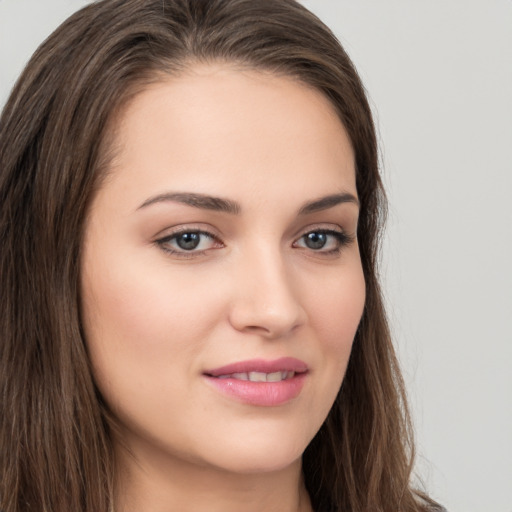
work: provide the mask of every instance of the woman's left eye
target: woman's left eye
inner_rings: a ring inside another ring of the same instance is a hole
[[[173,254],[181,254],[185,255],[193,253],[202,252],[212,248],[221,246],[220,242],[211,234],[207,232],[195,230],[188,231],[182,231],[178,233],[174,233],[158,240],[156,242],[162,249]]]
[[[342,247],[350,243],[351,237],[340,231],[319,229],[311,231],[301,236],[294,244],[294,246],[312,250],[313,251],[325,253],[336,253],[340,251]]]

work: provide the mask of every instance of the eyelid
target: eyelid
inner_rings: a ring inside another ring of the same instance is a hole
[[[311,224],[304,227],[299,230],[297,230],[294,239],[297,240],[301,238],[309,233],[314,232],[337,233],[353,238],[353,236],[349,235],[349,231],[345,229],[341,226],[339,224],[333,223],[320,222],[320,223]]]
[[[155,242],[160,239],[167,238],[178,235],[181,233],[198,232],[206,234],[212,237],[220,239],[221,235],[219,234],[217,229],[207,223],[199,222],[192,222],[190,223],[182,223],[165,227],[165,228],[160,230],[154,235],[153,240]]]

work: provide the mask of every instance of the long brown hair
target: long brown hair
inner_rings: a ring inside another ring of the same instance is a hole
[[[112,508],[115,461],[112,451],[112,421],[92,378],[80,323],[80,247],[89,203],[108,165],[108,136],[115,113],[147,83],[181,71],[196,61],[227,61],[292,77],[321,91],[333,104],[350,137],[356,156],[356,179],[361,208],[358,236],[367,290],[366,303],[344,381],[329,417],[302,456],[305,480],[315,511],[388,512],[424,512],[433,502],[410,486],[413,451],[410,425],[402,380],[390,339],[378,283],[378,247],[386,204],[378,169],[378,155],[374,124],[363,86],[349,58],[329,29],[295,0],[105,0],[87,6],[67,20],[39,48],[18,81],[2,113],[0,128],[0,509],[4,512],[106,512]]]

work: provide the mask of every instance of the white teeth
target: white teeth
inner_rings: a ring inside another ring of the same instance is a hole
[[[269,382],[278,382],[285,379],[287,372],[283,372],[277,371],[279,372],[270,373],[266,375],[266,381]],[[283,373],[285,374],[283,377]]]
[[[250,382],[266,382],[267,380],[267,375],[266,373],[258,372],[249,372],[248,374]]]
[[[259,382],[279,382],[283,380],[292,379],[295,375],[295,371],[278,371],[271,373],[256,372],[242,373],[238,373],[222,375],[218,376],[219,379],[226,379],[230,378],[244,381]]]

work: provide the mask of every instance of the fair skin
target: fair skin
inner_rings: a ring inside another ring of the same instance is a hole
[[[82,264],[82,312],[86,337],[97,385],[121,425],[117,448],[120,470],[117,483],[119,512],[199,512],[308,511],[312,509],[301,477],[301,455],[325,419],[339,390],[364,304],[365,286],[356,236],[359,209],[355,181],[354,156],[347,134],[328,100],[319,93],[289,78],[223,64],[195,65],[179,77],[164,78],[137,95],[121,113],[116,130],[116,155],[109,175],[95,197],[87,221]],[[258,368],[224,370],[230,375],[215,375],[215,369],[249,361]],[[263,374],[274,382],[252,382]]]

